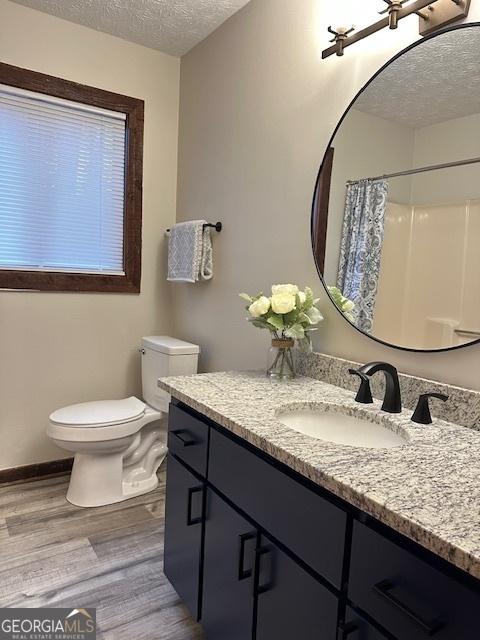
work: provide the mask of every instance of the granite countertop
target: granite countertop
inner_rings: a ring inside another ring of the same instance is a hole
[[[304,376],[288,382],[271,381],[261,372],[223,372],[159,379],[159,385],[173,396],[309,479],[413,540],[473,576],[480,578],[480,435],[478,431],[435,419],[432,425],[418,425],[410,421],[411,410],[396,415],[380,412],[380,403],[375,400],[373,405],[359,405],[351,392]],[[404,445],[388,449],[370,449],[329,443],[299,433],[281,424],[276,417],[279,407],[293,403],[303,406],[318,403],[332,403],[360,416],[369,416],[403,435],[407,441]]]

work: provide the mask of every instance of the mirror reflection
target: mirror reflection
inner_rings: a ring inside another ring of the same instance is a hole
[[[333,300],[358,329],[391,345],[420,350],[434,350],[455,347],[480,339],[480,75],[480,27],[470,26],[443,33],[421,43],[394,61],[373,80],[355,102],[341,124],[324,161],[316,195],[313,230],[317,264]]]

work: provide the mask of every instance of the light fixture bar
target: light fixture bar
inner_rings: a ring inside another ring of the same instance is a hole
[[[387,27],[391,26],[391,16],[386,16],[375,23],[341,40],[340,45],[338,41],[332,46],[322,52],[322,60],[335,54],[343,56],[343,50],[347,47]],[[416,0],[405,6],[403,6],[396,11],[396,21],[400,20],[412,14],[415,14],[424,9],[435,4],[439,0]]]

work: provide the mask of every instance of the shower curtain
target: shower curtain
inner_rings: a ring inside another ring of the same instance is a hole
[[[388,181],[384,179],[371,180],[367,179],[347,184],[345,209],[340,251],[337,285],[344,295],[355,303],[355,326],[370,334],[373,327],[374,310],[378,285],[384,232],[384,224],[388,192]]]

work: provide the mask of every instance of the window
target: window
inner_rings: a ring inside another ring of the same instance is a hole
[[[0,288],[64,291],[140,292],[143,111],[142,101],[5,65],[0,63]]]

